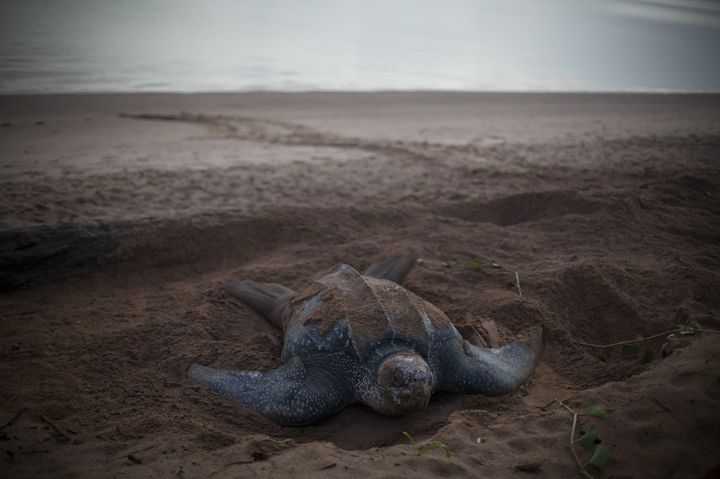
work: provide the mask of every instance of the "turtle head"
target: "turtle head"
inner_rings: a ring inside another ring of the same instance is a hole
[[[379,398],[379,404],[373,404],[374,409],[383,414],[395,416],[404,414],[412,410],[423,409],[427,407],[433,390],[433,377],[431,369],[422,357],[415,353],[409,352],[396,352],[386,357],[380,364],[377,374],[377,381],[381,389],[381,394]]]

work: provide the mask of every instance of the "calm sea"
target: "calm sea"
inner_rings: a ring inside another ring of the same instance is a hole
[[[493,0],[481,1],[459,0],[244,0],[0,0],[0,93],[106,91],[385,90],[427,89],[462,90],[719,91],[720,83],[720,4],[712,1],[644,0],[623,1],[609,0]]]

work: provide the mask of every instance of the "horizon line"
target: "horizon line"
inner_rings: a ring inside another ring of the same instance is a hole
[[[226,90],[201,90],[100,90],[56,91],[51,90],[43,91],[34,91],[24,90],[0,92],[0,96],[50,96],[73,95],[153,95],[211,95],[234,94],[388,94],[410,93],[475,94],[604,94],[614,95],[633,94],[656,95],[720,95],[720,90],[685,90],[663,89],[629,89],[607,90],[590,90],[570,89],[566,90],[554,89],[466,89],[368,89],[349,90],[341,89],[248,89]]]

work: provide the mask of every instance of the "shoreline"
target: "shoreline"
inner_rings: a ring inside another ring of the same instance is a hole
[[[642,96],[649,95],[665,96],[670,95],[684,96],[689,95],[702,95],[715,96],[720,95],[720,91],[665,90],[503,90],[475,90],[435,89],[406,89],[350,90],[323,90],[319,89],[305,90],[291,90],[259,89],[257,90],[120,90],[115,91],[105,90],[72,91],[0,92],[0,97],[52,96],[119,95],[246,95],[267,94],[290,95],[320,95],[331,94],[350,95],[359,94],[363,95],[386,94],[452,94],[485,95],[589,95],[638,95]]]

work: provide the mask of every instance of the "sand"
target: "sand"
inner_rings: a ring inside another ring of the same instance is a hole
[[[589,470],[597,478],[720,476],[720,339],[710,335],[648,342],[655,356],[648,364],[614,349],[603,352],[578,342],[603,344],[663,332],[695,320],[704,328],[720,330],[720,95],[581,95],[448,93],[300,94],[259,93],[224,95],[89,95],[0,97],[0,436],[2,477],[575,477],[580,477],[567,445],[572,415],[551,401],[570,397],[576,410],[601,402],[608,412],[606,419],[581,418],[581,430],[595,422],[612,456],[603,471]],[[190,382],[184,373],[191,362],[226,368],[265,370],[280,365],[281,333],[222,290],[222,281],[232,277],[272,280],[300,290],[315,274],[341,261],[360,268],[411,248],[422,250],[422,260],[408,276],[406,287],[441,308],[468,337],[491,321],[503,343],[538,323],[544,325],[547,340],[541,363],[528,383],[516,393],[497,398],[436,394],[427,411],[390,419],[357,404],[314,426],[283,428]],[[443,442],[454,455],[449,460],[439,448],[418,457],[403,432],[411,434],[417,443]],[[517,270],[523,295],[511,287]],[[577,446],[579,454],[588,460],[592,450]]]

